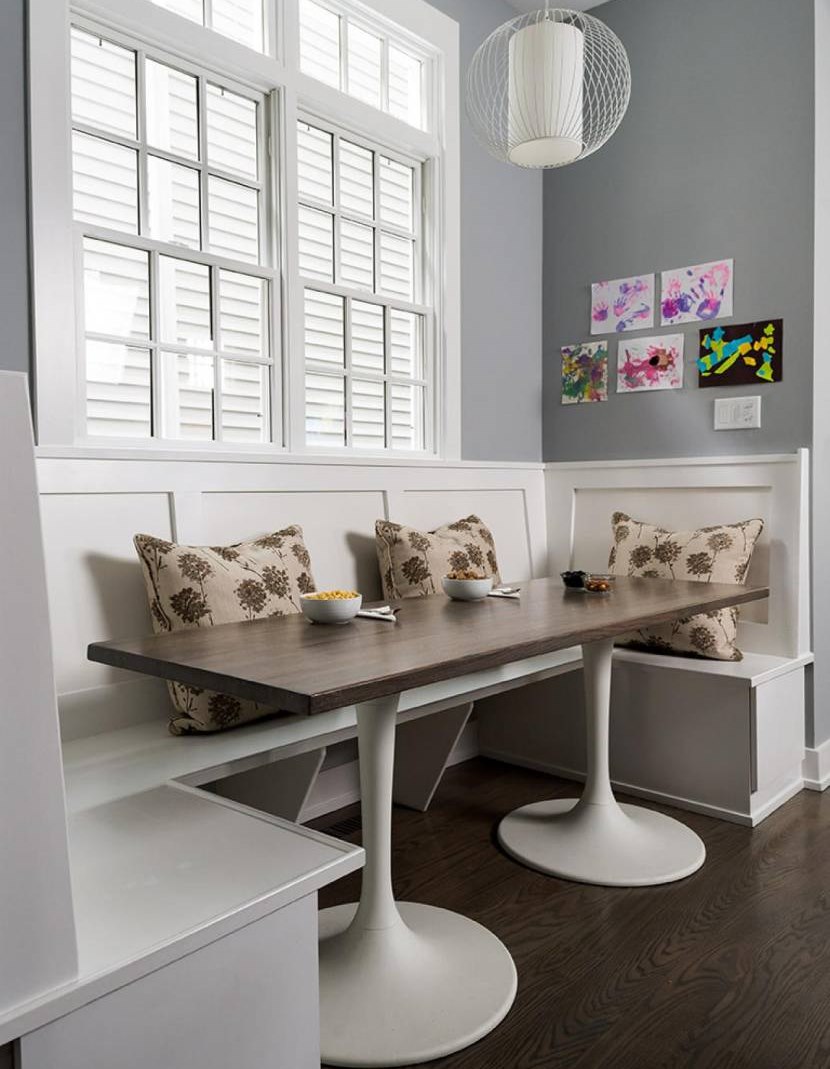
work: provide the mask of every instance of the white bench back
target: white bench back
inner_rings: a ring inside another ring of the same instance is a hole
[[[766,525],[753,557],[747,583],[770,586],[770,600],[742,608],[739,641],[745,650],[792,657],[810,650],[809,615],[809,530],[808,451],[772,456],[550,464],[546,471],[548,530],[551,570],[559,571],[569,567],[606,570],[611,542],[611,514],[616,511],[678,531],[760,517]]]
[[[58,694],[64,738],[71,739],[155,717],[167,717],[170,703],[162,683],[88,662],[85,651],[89,641],[142,635],[152,629],[142,580],[131,539],[137,531],[192,544],[220,544],[249,538],[295,522],[303,526],[319,586],[358,586],[367,597],[381,596],[374,540],[374,521],[382,517],[428,529],[476,512],[494,529],[503,576],[513,581],[547,573],[543,465],[398,463],[393,461],[325,462],[309,459],[274,463],[224,459],[130,459],[48,455],[41,451],[38,467]]]
[[[25,375],[0,371],[0,561],[0,721],[2,725],[0,744],[0,1012],[73,979],[78,968],[72,907],[63,784],[49,629],[49,614],[37,497],[28,392]]]

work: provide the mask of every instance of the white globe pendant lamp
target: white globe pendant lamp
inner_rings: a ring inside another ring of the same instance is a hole
[[[623,118],[630,99],[631,77],[627,54],[618,37],[600,20],[577,10],[549,8],[517,17],[498,28],[479,47],[467,72],[466,103],[468,115],[478,138],[496,158],[527,168],[552,168],[570,164],[593,153],[613,135]]]

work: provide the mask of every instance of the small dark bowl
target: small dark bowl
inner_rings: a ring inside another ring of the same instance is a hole
[[[575,571],[565,571],[561,573],[561,577],[566,588],[573,589],[583,589],[586,572],[580,570]]]

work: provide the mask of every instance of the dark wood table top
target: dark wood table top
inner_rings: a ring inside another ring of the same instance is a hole
[[[319,713],[590,641],[618,636],[639,627],[768,597],[768,588],[649,579],[619,578],[611,595],[566,591],[557,577],[523,582],[520,599],[488,598],[475,602],[453,602],[442,594],[403,601],[397,624],[358,618],[344,626],[313,625],[300,615],[169,633],[130,640],[90,644],[90,660],[225,693],[300,714]]]

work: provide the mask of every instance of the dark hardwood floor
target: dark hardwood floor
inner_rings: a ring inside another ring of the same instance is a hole
[[[529,871],[506,857],[494,844],[493,831],[500,817],[516,806],[547,797],[574,795],[575,785],[481,758],[450,769],[429,812],[422,814],[396,808],[394,816],[394,880],[397,897],[439,905],[471,916],[499,935],[514,956],[519,974],[519,993],[509,1016],[490,1036],[459,1054],[429,1064],[435,1069],[820,1069],[830,1066],[830,796],[804,791],[755,830],[668,809],[702,835],[709,854],[702,870],[680,883],[646,889],[610,889],[570,883]],[[322,907],[356,899],[360,886],[357,874],[323,890]],[[315,823],[325,827],[355,811],[350,809]]]

